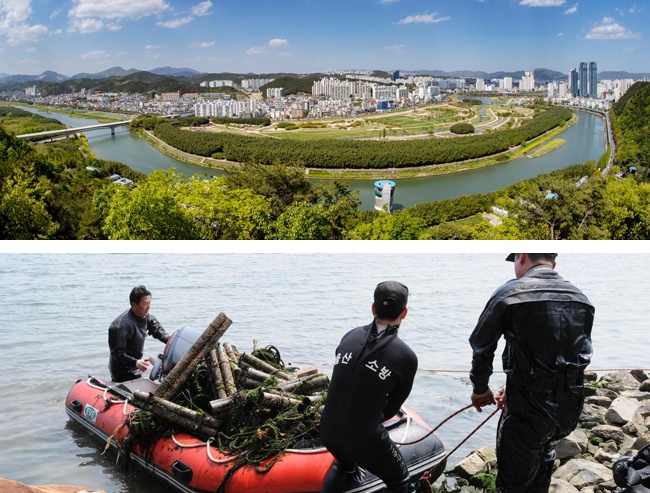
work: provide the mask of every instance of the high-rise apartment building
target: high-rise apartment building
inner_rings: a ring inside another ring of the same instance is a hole
[[[596,62],[589,62],[588,67],[588,89],[589,97],[594,98],[598,98],[598,93],[597,89],[598,85],[597,66]]]
[[[578,71],[574,68],[569,71],[569,92],[571,96],[575,98],[579,96],[579,86]]]
[[[534,71],[525,71],[525,75],[521,78],[520,89],[522,91],[534,91],[535,88]]]
[[[579,97],[589,97],[589,90],[588,83],[589,79],[588,74],[588,62],[580,62],[579,67]]]

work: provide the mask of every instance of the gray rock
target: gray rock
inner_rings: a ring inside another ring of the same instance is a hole
[[[628,422],[621,427],[624,433],[638,437],[648,433],[648,428],[643,424],[643,420],[637,412],[634,420]]]
[[[590,486],[594,486],[613,479],[612,473],[610,469],[596,462],[584,459],[572,459],[558,469],[553,473],[553,477],[566,481],[578,489],[582,489]]]
[[[608,423],[619,425],[623,425],[634,419],[634,416],[640,406],[639,401],[630,397],[620,396],[613,401],[605,413],[605,418]]]
[[[650,392],[643,391],[639,390],[629,390],[621,393],[620,395],[626,397],[632,398],[637,400],[641,402],[648,401],[650,400]]]
[[[555,446],[557,459],[561,460],[574,457],[587,449],[588,441],[586,433],[580,429],[576,429],[568,436],[558,441]]]
[[[469,478],[475,474],[484,473],[489,473],[496,464],[496,455],[494,451],[486,446],[472,452],[454,468],[454,472],[464,478]]]
[[[635,369],[630,371],[630,375],[632,375],[640,384],[648,379],[648,377],[642,369]]]
[[[599,425],[591,429],[593,434],[606,440],[614,440],[617,444],[621,444],[626,436],[620,427],[609,425]]]
[[[552,478],[551,483],[549,489],[549,493],[579,493],[580,491],[576,487],[572,485],[567,481],[555,478]]]
[[[617,453],[609,453],[602,449],[604,448],[599,448],[594,457],[596,461],[610,465],[621,455]]]
[[[650,417],[650,403],[644,403],[639,407],[638,411],[640,415],[644,418]]]
[[[639,390],[646,392],[650,392],[650,379],[648,379],[641,383]]]
[[[592,404],[585,404],[583,407],[580,418],[580,422],[582,423],[583,427],[589,428],[593,428],[593,426],[600,424],[605,424],[605,418],[604,416],[605,412],[605,408]]]
[[[590,396],[585,398],[585,404],[591,404],[600,407],[607,408],[611,405],[612,399],[603,395],[596,395]]]
[[[610,400],[613,400],[618,397],[619,393],[607,388],[602,388],[597,390],[596,395],[603,396],[610,398]]]
[[[600,381],[601,385],[606,388],[614,391],[618,393],[628,390],[639,390],[639,383],[635,377],[631,375],[629,371],[621,370],[603,376]]]
[[[612,440],[610,440],[605,442],[601,443],[600,448],[604,450],[607,453],[614,454],[612,453],[617,453],[619,448],[617,444]]]

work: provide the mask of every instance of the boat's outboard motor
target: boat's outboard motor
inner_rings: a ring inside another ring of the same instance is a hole
[[[642,448],[633,456],[622,456],[612,465],[613,475],[616,485],[620,487],[620,493],[650,493],[650,444]]]
[[[179,362],[189,349],[200,337],[201,333],[189,327],[185,326],[173,333],[169,339],[162,354],[159,354],[157,359],[153,366],[149,379],[156,381],[162,381],[169,373],[175,365]]]

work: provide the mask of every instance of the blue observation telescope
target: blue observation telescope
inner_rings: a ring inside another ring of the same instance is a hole
[[[375,193],[375,201],[374,206],[375,210],[390,212],[392,208],[394,193],[396,186],[395,182],[391,180],[379,180],[374,183]]]

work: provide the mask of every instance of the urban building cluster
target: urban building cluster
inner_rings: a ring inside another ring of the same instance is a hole
[[[248,78],[238,82],[231,80],[213,80],[201,82],[201,88],[235,87],[249,94],[234,96],[223,93],[160,93],[151,98],[143,95],[118,93],[93,93],[82,89],[79,93],[44,97],[40,95],[36,85],[27,87],[24,92],[2,93],[0,98],[15,101],[26,98],[40,104],[138,114],[155,113],[165,115],[192,115],[204,117],[269,117],[273,120],[310,117],[314,118],[355,116],[371,112],[399,109],[440,102],[449,93],[480,92],[515,95],[545,96],[551,103],[606,110],[627,91],[635,81],[631,79],[609,80],[598,81],[597,62],[581,62],[578,67],[570,70],[567,81],[536,82],[534,70],[526,71],[520,80],[507,77],[497,79],[436,77],[419,75],[402,76],[397,70],[388,77],[376,77],[369,71],[348,71],[330,72],[312,84],[311,94],[285,95],[283,88],[266,88],[265,99],[259,92],[260,88],[274,80],[266,78]]]

